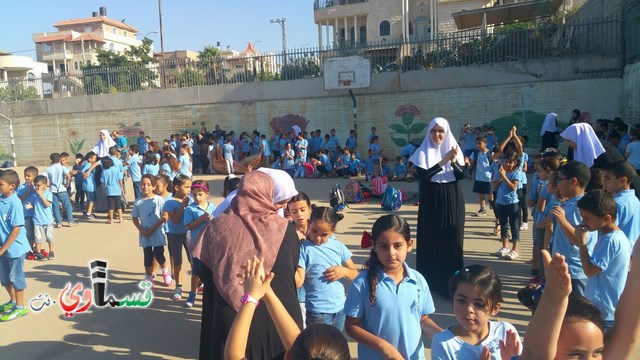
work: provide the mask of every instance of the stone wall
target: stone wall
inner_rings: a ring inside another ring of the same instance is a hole
[[[624,75],[624,83],[623,118],[630,124],[640,123],[640,62],[635,63],[627,66],[626,65]]]
[[[437,69],[427,71],[399,72],[372,74],[372,87],[356,90],[358,117],[357,124],[362,154],[366,152],[365,140],[371,126],[377,126],[387,157],[396,156],[406,140],[421,140],[426,133],[425,125],[435,116],[447,117],[456,131],[466,122],[478,125],[491,123],[498,128],[498,135],[503,134],[515,123],[531,136],[534,148],[543,115],[552,111],[559,114],[560,119],[568,119],[573,108],[591,112],[595,118],[611,118],[625,114],[622,78],[580,79],[593,68],[621,67],[619,59],[598,59],[582,58],[575,59]],[[50,152],[89,152],[96,142],[100,129],[119,129],[132,138],[142,129],[155,140],[161,140],[178,131],[194,131],[202,126],[210,128],[219,123],[225,130],[271,132],[270,120],[289,114],[298,114],[308,121],[307,129],[335,129],[343,143],[353,125],[351,99],[346,91],[328,92],[323,90],[323,78],[282,82],[263,82],[69,98],[0,104],[0,112],[13,120],[17,158],[20,165],[46,163]],[[0,151],[6,157],[11,151],[6,122],[0,122]],[[640,74],[638,67],[628,70]]]

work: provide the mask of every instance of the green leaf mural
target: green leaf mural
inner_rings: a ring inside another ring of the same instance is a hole
[[[407,104],[398,107],[395,112],[395,116],[401,118],[401,122],[391,124],[387,127],[391,130],[390,137],[394,144],[399,147],[407,146],[411,142],[421,143],[421,138],[416,138],[415,135],[421,134],[428,125],[427,124],[418,122],[414,123],[415,117],[421,114],[420,110],[415,105]],[[392,135],[406,135],[401,137],[397,137]]]

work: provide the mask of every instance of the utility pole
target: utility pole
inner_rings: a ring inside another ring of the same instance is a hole
[[[161,57],[161,69],[162,87],[166,89],[166,82],[164,65],[164,54],[163,33],[162,11],[162,1],[158,0],[159,22],[160,35]]]
[[[272,19],[271,18],[270,23],[275,23],[280,24],[282,32],[282,36],[283,58],[284,58],[283,65],[283,69],[286,69],[287,63],[287,46],[286,25],[286,18],[279,18],[277,19]],[[283,72],[283,77],[286,77],[285,76],[284,71]]]

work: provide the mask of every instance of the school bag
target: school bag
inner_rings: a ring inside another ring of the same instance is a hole
[[[313,177],[313,176],[315,172],[315,167],[310,162],[306,162],[304,165],[305,178],[306,177]]]
[[[361,203],[364,199],[363,191],[362,191],[360,183],[356,180],[351,180],[345,187],[344,191],[345,201],[347,203]]]
[[[374,196],[381,197],[384,193],[387,187],[388,182],[387,178],[383,176],[379,176],[372,179],[371,184],[371,189]]]
[[[340,185],[336,184],[330,191],[329,193],[330,197],[330,206],[336,211],[340,211],[344,210],[345,206],[346,206],[344,193]]]
[[[389,211],[395,211],[401,208],[402,202],[402,194],[399,190],[392,187],[388,186],[385,191],[383,197],[381,206],[384,210]]]

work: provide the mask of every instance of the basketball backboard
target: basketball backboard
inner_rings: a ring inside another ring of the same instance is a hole
[[[369,59],[359,56],[351,56],[347,57],[343,57],[323,58],[323,65],[324,90],[339,90],[348,89],[367,88],[371,86],[371,65]]]

